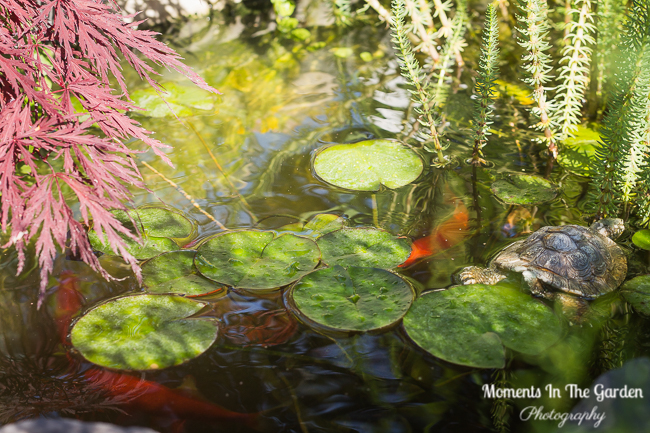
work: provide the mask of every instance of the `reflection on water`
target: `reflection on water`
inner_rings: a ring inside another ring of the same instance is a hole
[[[563,341],[538,357],[513,357],[506,369],[498,373],[452,365],[425,354],[408,341],[399,325],[384,333],[333,335],[318,332],[297,321],[284,307],[281,293],[259,296],[241,292],[210,300],[221,328],[218,340],[204,355],[176,368],[127,376],[142,380],[133,395],[121,394],[89,379],[90,365],[80,359],[55,330],[63,307],[55,299],[64,275],[74,275],[83,308],[126,291],[140,290],[119,259],[101,257],[109,272],[127,279],[107,284],[83,264],[63,255],[57,258],[46,305],[38,311],[33,301],[38,283],[34,264],[16,278],[13,252],[3,250],[0,277],[0,423],[39,416],[69,416],[128,425],[147,425],[162,432],[260,431],[265,432],[350,432],[493,431],[494,426],[509,426],[512,431],[531,431],[531,424],[518,422],[518,411],[532,402],[483,399],[480,389],[487,382],[509,387],[578,384],[586,388],[597,375],[647,351],[649,338],[640,330],[648,323],[628,311],[615,296],[608,298],[600,321],[570,328]],[[355,193],[332,188],[315,178],[309,166],[313,150],[327,142],[352,142],[375,137],[411,140],[414,111],[391,51],[387,30],[370,26],[346,30],[344,37],[328,27],[317,29],[326,47],[303,43],[285,46],[267,36],[243,38],[240,25],[224,32],[204,31],[188,38],[184,57],[206,80],[224,94],[208,101],[170,73],[163,74],[178,120],[148,92],[134,92],[135,100],[153,110],[153,117],[136,116],[160,140],[175,147],[169,154],[175,166],[169,168],[149,153],[140,157],[191,195],[202,208],[230,229],[254,227],[275,228],[325,212],[346,216],[351,226],[378,224],[393,233],[421,238],[449,219],[462,201],[470,213],[470,235],[434,250],[429,257],[402,271],[419,291],[450,286],[453,273],[469,263],[483,266],[491,255],[516,238],[542,226],[572,223],[584,224],[581,216],[587,183],[555,166],[549,178],[562,187],[561,197],[550,203],[528,208],[501,205],[492,195],[488,185],[502,173],[545,173],[545,159],[528,139],[521,104],[506,94],[499,99],[496,132],[484,152],[493,167],[474,171],[460,162],[468,156],[467,135],[472,78],[468,70],[449,83],[444,117],[448,152],[458,163],[448,171],[428,170],[412,185],[376,193]],[[151,192],[136,191],[135,205],[162,201],[198,219],[200,238],[220,231],[219,227],[195,209],[185,197],[146,167],[140,167]],[[186,398],[212,408],[212,416],[184,415],[174,401]],[[535,404],[566,411],[576,402],[566,399],[542,399]],[[646,272],[647,261],[632,256],[629,267],[632,275]],[[227,413],[255,414],[255,422],[239,422]],[[156,393],[138,394],[155,388],[170,401],[156,401]],[[535,431],[551,431],[555,425],[538,422]],[[338,46],[352,46],[351,55],[342,57]],[[361,52],[373,53],[369,62],[359,57]]]

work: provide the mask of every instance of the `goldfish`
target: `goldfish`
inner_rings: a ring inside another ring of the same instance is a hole
[[[413,242],[411,253],[405,262],[398,267],[406,267],[423,258],[432,256],[436,253],[452,247],[463,241],[469,234],[469,220],[467,208],[461,201],[456,207],[455,211],[448,219],[441,223],[434,229],[432,233]]]
[[[112,397],[125,397],[120,404],[127,408],[158,416],[167,416],[171,415],[181,421],[180,427],[185,420],[198,420],[210,422],[236,422],[244,424],[252,428],[256,428],[259,418],[259,413],[242,413],[231,411],[210,402],[187,396],[181,392],[167,387],[156,382],[142,379],[126,374],[95,367],[90,367],[84,371],[84,376],[88,384],[103,390]],[[82,308],[85,299],[79,288],[79,282],[77,277],[73,272],[63,271],[59,279],[59,285],[55,298],[55,309],[54,314],[58,333],[64,346],[69,346],[68,337],[69,330],[72,319]],[[78,361],[68,354],[72,369],[79,369]]]

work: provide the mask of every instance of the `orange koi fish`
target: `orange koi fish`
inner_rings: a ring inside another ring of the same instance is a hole
[[[452,247],[463,241],[469,234],[469,218],[466,206],[460,201],[451,217],[437,226],[431,234],[422,238],[415,240],[412,245],[412,250],[410,256],[398,267],[407,267],[419,260]]]
[[[257,426],[259,419],[259,413],[244,413],[234,412],[209,402],[190,397],[156,382],[142,379],[126,374],[90,366],[84,373],[87,382],[104,390],[113,397],[126,397],[121,405],[150,414],[167,416],[172,415],[182,421],[187,420],[200,420],[208,422],[239,422],[253,428]],[[73,272],[66,271],[61,274],[55,300],[55,319],[59,335],[64,346],[69,346],[68,337],[69,329],[73,316],[81,310],[84,300],[84,296],[79,290],[79,284],[77,276]],[[74,359],[69,357],[73,369],[78,368]]]

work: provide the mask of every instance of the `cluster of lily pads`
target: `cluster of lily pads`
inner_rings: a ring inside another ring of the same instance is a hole
[[[427,293],[416,298],[414,288],[395,271],[411,254],[411,241],[373,227],[346,227],[344,218],[329,214],[317,215],[305,224],[291,224],[272,231],[256,230],[227,231],[197,240],[197,224],[177,210],[159,206],[143,206],[129,213],[115,212],[116,217],[143,237],[142,245],[126,238],[130,252],[142,262],[144,291],[110,300],[91,309],[76,322],[71,332],[72,345],[89,361],[109,368],[143,370],[174,366],[200,355],[216,341],[218,334],[217,320],[200,314],[210,303],[195,298],[229,290],[263,293],[286,288],[284,299],[289,310],[304,323],[324,331],[361,332],[381,330],[397,324],[403,317],[404,332],[422,349],[447,361],[477,367],[503,367],[507,348],[527,354],[538,354],[561,337],[561,326],[556,316],[547,306],[512,287],[472,285]],[[422,159],[412,150],[397,142],[389,140],[373,140],[353,144],[324,146],[316,151],[313,163],[317,175],[327,183],[346,189],[372,191],[382,187],[397,188],[415,180],[423,170]],[[92,228],[89,235],[94,248],[108,254],[114,253]],[[508,188],[528,188],[538,180],[520,176]]]

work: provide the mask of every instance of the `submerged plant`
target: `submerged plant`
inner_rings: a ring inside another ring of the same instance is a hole
[[[122,235],[136,239],[110,212],[111,208],[125,209],[124,202],[131,198],[127,185],[145,187],[132,156],[140,151],[128,148],[122,141],[133,138],[139,139],[165,161],[171,163],[162,151],[165,146],[126,114],[139,108],[130,101],[121,68],[120,54],[137,73],[159,92],[163,90],[151,76],[157,73],[140,55],[158,65],[163,65],[184,75],[201,88],[217,92],[183,63],[176,52],[154,38],[155,33],[136,29],[140,21],[128,23],[115,3],[96,0],[0,0],[0,13],[3,18],[0,27],[0,163],[1,231],[11,230],[10,239],[3,247],[15,246],[20,256],[19,274],[23,267],[26,245],[34,238],[41,272],[41,301],[57,250],[67,248],[107,278],[111,276],[102,269],[89,243],[85,228],[75,219],[71,204],[76,201],[85,225],[92,218],[97,235],[105,235],[112,249],[122,255],[139,276],[137,261],[127,250]],[[112,84],[119,86],[119,92],[113,91]]]
[[[491,105],[493,102],[495,91],[495,81],[498,76],[498,59],[499,55],[498,42],[498,24],[495,5],[489,5],[486,12],[486,19],[483,34],[483,44],[481,48],[481,56],[479,62],[479,66],[478,77],[476,81],[476,87],[477,99],[475,99],[473,140],[474,144],[472,160],[472,164],[477,165],[485,162],[482,157],[482,149],[487,142],[487,136],[491,134],[489,131],[493,116],[493,109]]]

